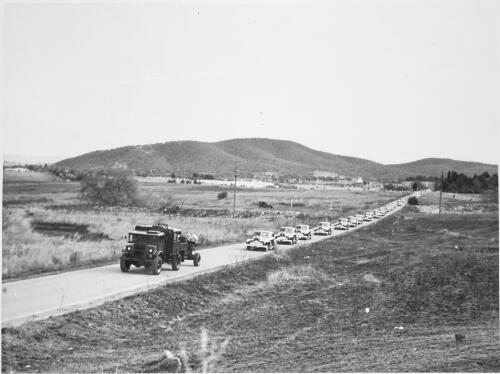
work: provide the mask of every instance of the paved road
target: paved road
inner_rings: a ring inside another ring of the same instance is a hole
[[[194,267],[191,260],[183,263],[179,271],[171,271],[169,265],[165,263],[163,272],[158,276],[153,276],[143,268],[132,268],[129,273],[122,273],[118,264],[68,272],[11,282],[3,283],[2,304],[2,326],[16,326],[28,321],[44,319],[53,316],[67,313],[79,309],[84,309],[110,301],[158,287],[165,284],[191,278],[197,275],[218,270],[223,267],[266,255],[271,252],[255,251],[247,251],[243,243],[235,244],[201,250],[202,260],[199,267]],[[371,221],[347,231],[334,231],[332,236],[314,236],[312,240],[300,241],[296,246],[280,245],[280,249],[305,245],[350,232],[369,225],[376,221]],[[398,210],[397,208],[391,214]]]

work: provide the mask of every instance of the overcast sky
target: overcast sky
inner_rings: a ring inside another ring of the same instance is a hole
[[[176,140],[216,141],[239,137],[263,137],[292,140],[313,148],[333,153],[365,158],[384,163],[400,163],[427,157],[443,157],[498,163],[500,112],[500,1],[468,1],[354,0],[322,1],[185,1],[154,2],[3,2],[2,131],[3,153],[72,156],[99,149]]]

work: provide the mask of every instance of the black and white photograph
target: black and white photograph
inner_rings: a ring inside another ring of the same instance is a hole
[[[496,0],[4,0],[0,2],[0,109],[2,226],[1,237],[1,373],[298,373],[500,372],[498,163],[500,132],[500,2]]]

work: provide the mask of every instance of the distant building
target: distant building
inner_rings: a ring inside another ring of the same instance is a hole
[[[336,172],[331,172],[315,170],[312,175],[316,178],[333,178],[340,177],[339,174],[335,173]]]

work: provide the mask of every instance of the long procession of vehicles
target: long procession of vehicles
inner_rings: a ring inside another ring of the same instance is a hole
[[[187,260],[192,260],[194,266],[199,266],[201,259],[200,254],[196,252],[197,236],[190,234],[182,234],[180,229],[172,228],[165,224],[155,225],[137,225],[127,236],[128,240],[120,258],[120,269],[124,272],[128,272],[132,266],[137,267],[143,266],[157,276],[161,271],[164,263],[169,263],[174,271],[179,270],[181,263]],[[405,203],[407,197],[403,197],[380,208],[360,214],[352,215],[346,218],[340,218],[333,224],[327,221],[321,221],[317,227],[312,228],[308,225],[300,224],[294,227],[288,226],[281,227],[277,233],[267,230],[255,231],[251,238],[246,239],[246,250],[260,249],[266,251],[276,249],[278,244],[295,244],[300,240],[311,240],[313,235],[331,235],[333,230],[345,230],[382,217],[389,212]]]
[[[297,225],[294,231],[293,227],[284,226],[276,233],[264,230],[256,231],[252,238],[246,239],[246,246],[247,250],[260,249],[268,250],[277,248],[277,244],[293,244],[300,240],[307,240],[312,238],[312,235],[331,235],[333,230],[346,230],[383,217],[388,213],[405,203],[408,197],[402,197],[395,201],[391,202],[380,208],[360,214],[356,214],[348,217],[339,218],[334,224],[327,221],[320,221],[317,227],[312,228],[308,225],[302,224]],[[264,232],[266,237],[261,237]]]

